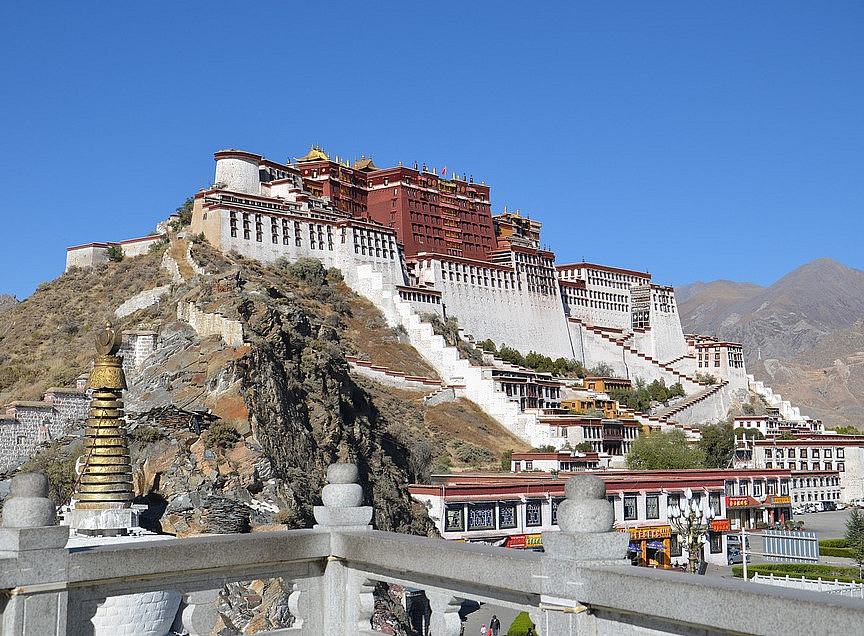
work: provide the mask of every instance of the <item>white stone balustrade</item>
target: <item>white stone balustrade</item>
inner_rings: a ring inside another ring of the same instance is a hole
[[[53,525],[43,480],[29,475],[17,475],[6,503],[0,535],[0,582],[3,635],[97,634],[94,619],[109,598],[160,591],[175,591],[182,599],[173,631],[209,635],[218,618],[215,605],[218,592],[228,582],[281,577],[290,593],[288,606],[295,621],[278,634],[371,634],[374,584],[378,581],[424,590],[431,606],[430,627],[434,636],[459,634],[458,610],[463,599],[528,612],[542,636],[570,636],[575,634],[682,633],[858,633],[864,617],[864,605],[858,600],[806,591],[622,565],[628,534],[610,531],[612,518],[602,483],[582,474],[566,484],[567,499],[559,507],[560,532],[544,534],[545,554],[369,530],[372,509],[364,506],[353,465],[331,466],[323,505],[315,509],[317,525],[314,529],[156,541],[139,540],[78,550],[66,549],[67,528]]]

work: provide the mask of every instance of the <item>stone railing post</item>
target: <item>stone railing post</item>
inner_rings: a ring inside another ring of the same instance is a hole
[[[312,512],[316,521],[315,529],[330,531],[371,531],[372,506],[363,506],[363,488],[358,482],[359,474],[356,464],[336,463],[327,468],[327,483],[322,490],[322,506],[315,506]],[[322,634],[347,634],[356,632],[361,611],[360,592],[348,571],[342,558],[331,556],[327,560],[321,588]]]
[[[67,634],[67,586],[68,553],[65,547],[69,536],[69,527],[55,525],[56,516],[54,503],[48,498],[48,480],[43,474],[23,473],[13,477],[9,494],[4,503],[2,525],[0,529],[0,587],[10,596],[2,615],[2,634],[45,636]]]
[[[545,552],[543,560],[544,592],[541,597],[540,633],[565,635],[576,634],[578,625],[581,630],[588,628],[583,621],[590,620],[586,608],[578,602],[580,587],[578,567],[582,565],[596,567],[627,564],[626,555],[630,534],[613,531],[614,512],[606,497],[605,482],[597,475],[583,474],[571,477],[565,486],[566,499],[559,504],[557,514],[560,532],[544,532],[542,538]]]

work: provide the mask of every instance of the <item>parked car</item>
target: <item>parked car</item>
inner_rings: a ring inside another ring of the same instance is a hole
[[[740,550],[736,549],[730,549],[728,553],[728,558],[727,560],[729,565],[738,564],[743,563],[744,556]],[[747,553],[747,563],[751,563],[751,555]]]
[[[848,507],[846,503],[840,502],[835,502],[836,509],[839,510],[843,510],[847,508]]]
[[[800,515],[805,513],[805,507],[801,505],[796,505],[798,506],[793,506],[792,511],[793,515]]]
[[[823,511],[832,511],[837,510],[837,506],[835,502],[831,501],[823,501],[822,503],[821,501]]]

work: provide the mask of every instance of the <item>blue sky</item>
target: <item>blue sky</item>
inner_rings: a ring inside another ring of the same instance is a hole
[[[187,197],[213,180],[213,151],[228,147],[247,149],[277,160],[303,155],[313,141],[344,157],[371,153],[378,165],[417,161],[470,174],[491,184],[494,210],[514,206],[544,223],[544,240],[563,262],[581,259],[653,272],[656,281],[670,285],[722,278],[768,284],[800,264],[826,255],[863,270],[864,148],[864,2],[692,2],[422,3],[13,3],[5,8],[0,57],[3,85],[0,172],[4,231],[0,237],[0,291],[24,296],[62,271],[67,245],[143,236]]]

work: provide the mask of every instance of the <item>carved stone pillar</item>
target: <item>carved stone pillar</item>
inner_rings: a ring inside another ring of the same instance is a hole
[[[322,490],[323,506],[314,506],[313,513],[317,524],[313,527],[320,530],[341,531],[362,531],[371,530],[370,522],[372,518],[373,510],[371,506],[362,506],[363,498],[362,486],[358,483],[359,474],[356,465],[345,463],[336,463],[329,466],[327,472],[328,483]],[[327,561],[321,586],[323,614],[323,634],[340,634],[355,633],[357,627],[348,616],[357,616],[356,606],[360,599],[349,595],[349,574],[342,559],[330,556]]]
[[[427,590],[426,593],[429,600],[431,609],[430,628],[430,636],[460,636],[461,630],[461,620],[458,612],[464,599],[444,593],[434,592]]]
[[[552,633],[562,636],[576,634],[578,630],[591,629],[584,623],[591,620],[586,607],[578,602],[580,588],[579,569],[581,565],[599,566],[626,565],[626,554],[630,534],[613,531],[614,512],[606,497],[605,482],[596,475],[584,474],[571,477],[565,486],[566,499],[559,504],[557,516],[560,532],[544,532],[542,539],[545,551],[543,558],[544,590],[540,600],[544,608],[540,616],[530,615],[542,633]]]
[[[48,480],[43,474],[23,473],[14,477],[3,510],[3,523],[0,529],[0,559],[15,559],[15,572],[9,581],[0,580],[0,588],[8,588],[10,597],[2,616],[2,633],[7,634],[43,636],[67,633],[67,612],[68,600],[67,581],[68,553],[65,548],[69,534],[69,527],[55,525],[55,506],[48,496]]]

